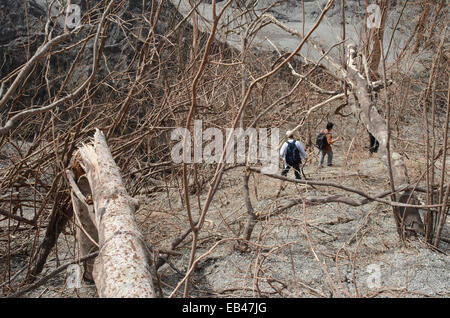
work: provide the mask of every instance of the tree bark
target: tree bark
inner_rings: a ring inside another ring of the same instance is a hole
[[[76,237],[78,245],[77,253],[78,253],[77,257],[81,259],[98,250],[98,231],[95,225],[95,216],[93,213],[93,209],[91,197],[91,192],[89,184],[85,176],[76,176],[79,181],[75,183],[72,172],[68,171],[67,173],[72,187],[71,198],[74,212],[76,219]],[[84,262],[84,278],[93,281],[93,273],[94,259],[90,259]]]
[[[36,253],[37,254],[32,258],[36,260],[35,264],[31,270],[29,276],[27,280],[28,283],[33,282],[36,278],[43,270],[48,256],[57,242],[59,236],[68,223],[72,216],[72,210],[70,207],[70,201],[68,200],[61,204],[61,206],[55,206],[50,217],[50,221],[47,227],[44,239],[38,248]]]
[[[351,86],[355,99],[352,105],[352,109],[356,117],[360,119],[367,129],[380,143],[379,151],[380,157],[389,174],[392,169],[392,180],[395,186],[398,187],[409,184],[409,180],[405,163],[402,156],[396,150],[395,141],[389,137],[387,125],[384,119],[378,112],[372,101],[366,81],[357,68],[356,63],[357,52],[355,45],[349,45],[348,50],[348,65],[347,80]],[[417,232],[423,233],[424,226],[419,213],[418,209],[404,208],[395,208],[394,215],[400,236],[407,229],[413,229]],[[400,198],[399,202],[406,203],[405,199],[409,197],[409,193],[404,193]],[[390,145],[390,150],[389,152],[386,145]]]
[[[85,208],[78,208],[81,224],[86,225],[90,220],[97,229],[100,249],[99,254],[94,263],[92,275],[100,297],[155,297],[151,273],[151,265],[148,263],[150,252],[139,230],[135,220],[134,213],[138,206],[138,202],[128,195],[123,183],[119,169],[115,163],[102,132],[97,129],[92,144],[83,146],[79,148],[80,164],[85,172],[92,194],[92,200],[94,211],[93,220],[85,213],[89,210]],[[91,248],[84,237],[80,234],[83,254]],[[78,207],[85,206],[80,201],[74,200],[73,204]]]
[[[378,70],[382,55],[381,48],[382,50],[381,43],[383,41],[384,35],[385,21],[386,21],[388,2],[385,0],[381,0],[381,8],[380,8],[382,16],[381,19],[381,23],[380,27],[373,30],[373,35],[372,39],[373,45],[369,60],[369,67],[371,72],[370,75],[376,80],[380,79],[381,75],[380,77]]]
[[[251,237],[254,228],[257,222],[257,217],[254,211],[251,201],[249,189],[249,184],[248,186],[249,180],[250,172],[251,171],[248,170],[244,171],[243,184],[243,190],[245,203],[247,211],[247,219],[244,230],[243,235],[243,239],[249,241]]]

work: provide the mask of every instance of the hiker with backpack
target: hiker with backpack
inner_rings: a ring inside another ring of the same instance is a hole
[[[307,155],[302,145],[299,141],[295,140],[292,131],[287,131],[286,135],[288,139],[281,148],[280,152],[280,156],[283,160],[283,169],[281,175],[285,177],[292,166],[294,168],[295,178],[297,179],[301,179],[300,170],[301,159],[306,159]]]
[[[325,156],[329,156],[327,158],[327,164],[328,166],[332,166],[333,153],[331,145],[340,140],[340,137],[337,138],[333,140],[332,138],[331,131],[333,128],[334,124],[330,122],[326,125],[326,129],[322,130],[319,134],[316,139],[316,145],[317,147],[320,151],[319,168],[322,168],[325,157]]]

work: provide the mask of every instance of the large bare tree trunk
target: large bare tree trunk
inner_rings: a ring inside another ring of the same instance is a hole
[[[387,14],[388,0],[382,0],[380,5],[381,15],[382,13],[380,28],[373,28],[372,35],[373,39],[372,40],[373,44],[372,51],[369,58],[369,68],[371,72],[370,74],[374,80],[378,80],[381,77],[378,72],[379,65],[382,57],[381,46],[384,37],[384,33],[385,23]]]
[[[154,291],[151,273],[151,267],[148,262],[150,253],[135,221],[134,213],[138,206],[138,202],[127,194],[118,168],[114,161],[102,132],[97,129],[92,144],[82,146],[79,150],[80,164],[86,174],[92,197],[92,203],[85,198],[85,202],[73,196],[81,191],[72,191],[74,209],[81,225],[77,235],[80,239],[81,254],[87,254],[95,245],[93,240],[97,239],[89,226],[90,222],[94,225],[98,232],[98,244],[100,248],[99,256],[95,260],[92,275],[100,297],[154,297]],[[85,206],[93,203],[93,213]],[[88,263],[85,277],[90,275]]]
[[[397,153],[395,142],[389,135],[387,124],[383,117],[379,114],[372,101],[368,86],[366,80],[358,70],[356,64],[357,53],[355,45],[349,45],[348,50],[349,55],[348,64],[347,80],[351,85],[355,100],[352,104],[352,109],[356,117],[359,118],[369,131],[380,143],[379,151],[381,159],[386,168],[391,180],[392,186],[398,187],[409,184],[409,180],[405,163],[401,154]],[[424,233],[424,226],[419,213],[418,209],[406,208],[394,208],[394,215],[399,233],[402,236],[406,229],[414,230],[417,232]],[[400,196],[399,202],[406,203],[410,197],[410,193],[405,193]],[[411,200],[415,200],[412,195]]]

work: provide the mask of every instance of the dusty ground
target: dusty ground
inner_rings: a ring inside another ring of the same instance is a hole
[[[407,10],[402,14],[402,3],[398,3],[391,10],[387,18],[383,39],[385,48],[391,46],[387,59],[388,64],[396,60],[402,49],[413,31],[410,22],[419,20],[420,12],[413,10]],[[302,19],[303,15],[301,1],[293,0],[280,1],[276,0],[260,0],[256,1],[247,1],[249,8],[255,8],[255,13],[247,14],[253,18],[256,14],[260,16],[264,13],[271,15],[290,29],[302,33],[303,29]],[[340,41],[341,6],[339,1],[335,1],[331,8],[326,14],[323,21],[312,35],[311,39],[317,43],[326,51]],[[259,30],[252,45],[271,51],[274,47],[266,40],[268,39],[277,46],[280,50],[290,52],[294,50],[299,44],[299,40],[272,23]],[[348,0],[345,6],[346,32],[347,44],[352,43],[358,44],[362,43],[362,37],[366,14],[363,1]],[[223,17],[219,22],[220,30],[218,36],[240,49],[241,41],[240,36],[227,33],[228,28],[232,28],[241,23],[246,24],[245,20],[230,24],[234,17],[239,16],[239,11],[232,5],[226,9]],[[326,4],[327,0],[308,0],[304,2],[305,12],[304,29],[305,35],[312,29]],[[424,49],[421,54],[414,59],[402,60],[406,62],[400,67],[404,70],[408,70],[412,74],[420,75],[425,69],[420,59],[429,58],[429,52]],[[199,27],[204,30],[208,30],[212,20],[212,6],[209,1],[205,1],[199,5],[197,10],[203,18],[199,20]],[[317,62],[322,56],[312,47],[306,43],[301,50],[301,54],[310,60]],[[179,10],[183,16],[190,12],[191,8],[188,0],[170,0]],[[340,61],[339,47],[329,53],[338,61]],[[222,9],[226,1],[217,2],[217,13]],[[325,59],[321,63],[325,66],[329,66]],[[392,35],[396,38],[390,43]]]
[[[450,293],[450,245],[442,241],[438,251],[427,246],[421,237],[412,238],[402,244],[397,235],[391,208],[378,202],[359,207],[352,207],[336,203],[317,206],[295,206],[274,217],[269,217],[257,224],[251,239],[251,250],[244,252],[232,248],[242,233],[246,218],[246,212],[242,191],[243,167],[227,171],[207,215],[204,227],[201,232],[197,257],[208,252],[200,261],[194,275],[191,295],[197,297],[326,297],[347,296],[410,297],[448,297]],[[309,157],[304,169],[307,178],[338,183],[371,193],[379,193],[388,188],[384,168],[376,154],[372,155],[365,149],[367,138],[365,130],[348,118],[348,125],[336,127],[335,134],[346,137],[334,147],[335,156],[334,167],[316,168],[318,158],[316,149],[307,149]],[[188,220],[181,202],[177,182],[173,181],[163,191],[140,195],[141,208],[137,212],[137,219],[148,242],[156,248],[169,248],[172,240],[188,229]],[[289,183],[284,185],[279,197],[280,181],[262,175],[252,174],[249,185],[253,207],[261,214],[266,214],[284,201],[295,196],[316,197],[324,196],[323,189],[315,189]],[[95,287],[83,282],[81,288],[74,289],[67,285],[68,273],[62,273],[31,293],[26,297],[96,297]],[[170,257],[170,263],[160,268],[160,285],[164,295],[168,297],[187,269],[191,243],[189,237],[177,249],[183,256]],[[415,144],[422,142],[420,134],[410,134],[419,127],[417,123],[404,129],[399,139],[408,157],[406,162],[411,180],[416,180],[426,163]],[[74,259],[76,245],[70,231],[60,237],[57,248],[51,254],[43,274],[45,276],[57,267]],[[12,247],[13,251],[11,273],[16,273],[28,263],[28,241],[34,238],[32,232],[19,234],[21,244]],[[190,199],[194,217],[198,217],[198,202],[195,194]],[[442,235],[450,239],[449,219]],[[207,190],[200,195],[200,205],[204,204]],[[12,280],[17,283],[22,280],[23,272]],[[2,255],[6,251],[7,243],[2,242]],[[7,230],[7,224],[2,221],[1,230]],[[329,195],[338,190],[327,189]],[[442,159],[435,166],[441,169]]]
[[[396,233],[391,208],[375,203],[359,208],[352,208],[339,204],[330,204],[318,207],[307,207],[304,211],[300,206],[292,208],[279,216],[268,219],[256,226],[252,239],[255,243],[251,252],[243,253],[232,248],[234,241],[224,241],[200,262],[195,281],[198,285],[197,296],[214,295],[240,297],[266,296],[301,297],[337,296],[332,287],[348,291],[347,296],[396,296],[400,297],[449,296],[449,256],[426,248],[419,241],[414,240],[401,244]],[[243,227],[245,213],[240,186],[240,170],[227,175],[223,183],[231,185],[220,190],[208,216],[208,220],[198,255],[207,252],[214,243],[226,238],[236,237]],[[257,175],[251,182],[251,188],[256,184],[258,201],[253,190],[252,199],[256,210],[265,211],[276,202],[275,191],[279,185],[278,181]],[[361,178],[354,169],[342,174],[343,158],[337,157],[335,169],[326,168],[319,173],[311,166],[304,170],[308,176],[315,175],[315,179],[339,180],[343,183],[354,186]],[[290,184],[282,191],[282,197],[304,193],[310,196],[321,195],[312,190]],[[365,158],[356,168],[382,169],[374,158]],[[384,183],[384,178],[369,177],[360,183],[362,187],[371,188],[373,183]],[[175,263],[181,271],[186,267],[187,255]],[[167,266],[166,271],[175,275],[171,284],[181,277]],[[372,268],[379,269],[379,280],[374,280]],[[450,246],[442,242],[440,249],[448,253]],[[312,245],[308,241],[304,225],[306,216],[307,228]],[[324,262],[326,270],[322,270],[320,262]]]
[[[341,290],[341,296],[419,297],[444,297],[449,295],[450,271],[449,244],[442,242],[438,251],[426,247],[421,237],[413,238],[402,244],[396,232],[391,208],[379,203],[373,203],[356,208],[334,203],[320,206],[294,207],[281,214],[258,223],[252,236],[252,250],[246,253],[233,249],[234,239],[242,233],[246,216],[241,183],[242,167],[227,172],[207,215],[197,256],[208,253],[200,262],[194,279],[195,285],[193,293],[197,296],[246,297],[262,296],[273,297],[322,297],[339,296],[335,289]],[[349,151],[350,142],[348,138],[335,147],[335,166],[317,170],[316,166],[318,158],[316,151],[310,149],[309,158],[304,170],[308,178],[335,182],[372,193],[379,193],[388,186],[385,175],[384,167],[376,155],[371,155],[359,141],[355,141]],[[148,205],[143,212],[148,218],[143,228],[152,244],[169,246],[171,239],[163,234],[171,229],[178,228],[180,233],[184,232],[188,223],[180,203],[180,194],[176,191],[170,191],[169,198],[163,193],[148,201]],[[324,196],[322,191],[292,184],[284,185],[280,197],[276,196],[280,186],[280,181],[254,174],[250,179],[251,198],[255,210],[264,214],[285,199],[301,194],[309,197]],[[161,271],[164,290],[170,291],[183,276],[167,265]],[[417,177],[425,163],[412,148],[407,163],[411,179]],[[189,254],[190,243],[186,241],[184,248],[186,252],[182,258],[173,260],[173,266],[182,273],[186,270]],[[197,198],[192,195],[190,202],[196,212]],[[363,140],[364,132],[358,131],[356,140]],[[448,222],[443,235],[449,238]],[[352,127],[340,128],[340,135]],[[206,195],[202,194],[199,201],[204,202]],[[210,250],[216,242],[218,247]],[[147,211],[154,211],[149,217]],[[338,191],[328,190],[332,194]]]
[[[201,232],[197,257],[209,252],[199,263],[193,279],[192,295],[206,297],[313,297],[358,296],[399,297],[448,297],[450,293],[450,245],[442,241],[438,251],[426,246],[420,236],[401,243],[396,232],[391,208],[383,204],[373,203],[357,208],[336,204],[303,207],[299,205],[258,223],[253,233],[251,249],[246,253],[233,249],[235,241],[242,233],[246,216],[242,192],[242,167],[227,172],[207,214],[205,226]],[[335,167],[319,171],[315,168],[318,158],[317,153],[309,149],[310,158],[304,170],[307,177],[316,180],[326,180],[347,185],[371,193],[377,193],[389,188],[383,168],[376,155],[371,156],[360,140],[367,139],[366,133],[351,120],[345,127],[337,127],[336,133],[346,137],[335,149]],[[168,248],[172,240],[188,228],[188,222],[175,180],[163,191],[140,196],[141,205],[137,218],[149,243],[156,248]],[[255,210],[265,213],[284,200],[298,195],[323,196],[321,191],[288,183],[277,199],[280,181],[253,174],[250,180],[250,193]],[[29,297],[96,297],[95,287],[84,282],[79,289],[67,288],[67,272],[53,278],[46,284],[26,296]],[[164,297],[170,294],[187,269],[191,241],[187,240],[177,249],[183,256],[170,258],[170,264],[160,268],[160,284]],[[407,158],[408,171],[413,181],[422,172],[425,162],[415,146],[423,144],[419,134],[415,137],[421,126],[416,123],[408,127],[403,127],[401,139]],[[75,258],[75,244],[70,230],[59,238],[58,248],[51,253],[43,276]],[[16,273],[28,263],[29,241],[33,239],[33,233],[20,233],[20,240],[15,240],[14,253],[11,259],[11,274]],[[299,42],[274,28],[263,31],[262,36],[275,35],[279,47],[289,50]],[[332,20],[317,31],[315,37],[333,45],[336,38],[328,28],[336,20]],[[276,9],[273,13],[288,25],[299,27],[298,19],[282,17],[283,11]],[[1,267],[5,262],[7,242],[1,241]],[[194,194],[190,199],[196,217],[198,215],[197,198]],[[442,235],[450,239],[449,219]],[[1,231],[7,231],[8,224],[4,220],[0,225]],[[311,15],[306,28],[311,27],[316,16]],[[199,198],[202,205],[206,196],[205,190]],[[349,34],[357,33],[349,23]],[[23,279],[20,273],[13,281],[19,282]],[[297,6],[293,14],[298,17],[300,13]],[[201,9],[209,10],[206,3]],[[399,30],[407,36],[407,30]],[[355,130],[357,138],[352,142]],[[441,160],[435,167],[441,168]],[[328,193],[338,192],[331,189]],[[446,159],[450,167],[450,158]]]

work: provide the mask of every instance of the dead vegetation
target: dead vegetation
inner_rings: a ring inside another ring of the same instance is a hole
[[[127,193],[141,202],[136,217],[148,254],[155,290],[150,293],[161,297],[222,296],[341,297],[410,296],[419,292],[385,286],[372,290],[360,286],[365,266],[374,261],[369,254],[374,250],[380,255],[395,246],[392,241],[426,253],[447,253],[449,196],[448,155],[449,89],[447,26],[447,5],[423,1],[432,19],[420,18],[413,34],[394,63],[386,65],[380,35],[366,30],[365,42],[349,47],[341,38],[331,47],[320,47],[311,36],[330,8],[340,1],[329,1],[311,29],[301,34],[284,26],[269,11],[257,12],[232,0],[216,5],[212,0],[210,32],[202,33],[196,21],[203,18],[194,8],[187,17],[180,16],[168,1],[144,1],[138,5],[125,1],[83,1],[84,10],[80,27],[69,30],[48,19],[39,27],[43,37],[23,36],[19,39],[29,53],[23,61],[13,60],[14,46],[2,46],[0,109],[2,116],[0,131],[1,166],[0,199],[0,284],[4,296],[17,297],[31,292],[66,269],[69,263],[81,263],[97,255],[79,249],[82,227],[73,211],[73,185],[66,170],[74,174],[74,183],[80,183],[86,171],[76,154],[83,143],[88,143],[96,128],[103,132],[113,159],[120,170]],[[179,126],[193,132],[194,120],[203,120],[203,128],[276,127],[296,130],[311,157],[305,165],[306,180],[296,181],[273,174],[260,174],[260,167],[248,164],[174,164],[171,157],[170,131]],[[339,147],[339,165],[326,173],[315,172],[314,135],[328,120],[340,122],[337,132],[345,139]],[[252,43],[268,23],[277,25],[298,38],[298,47],[291,52],[257,50]],[[424,51],[431,57],[424,62],[425,73],[419,78],[401,67]],[[328,69],[302,57],[302,47],[307,43],[316,49],[333,69]],[[367,129],[380,141],[380,153],[371,159],[366,159]],[[237,35],[242,43],[239,49],[215,40],[224,37]],[[224,25],[221,20],[230,7],[235,8],[234,22]],[[307,282],[300,272],[306,268],[315,278]],[[220,270],[229,275],[236,269],[235,279],[220,278]],[[386,244],[375,247],[363,239],[368,236],[378,237],[373,244]],[[340,61],[333,56],[333,51],[345,52]],[[98,205],[92,189],[90,201],[84,203]],[[381,1],[387,15],[390,9],[386,1]]]

